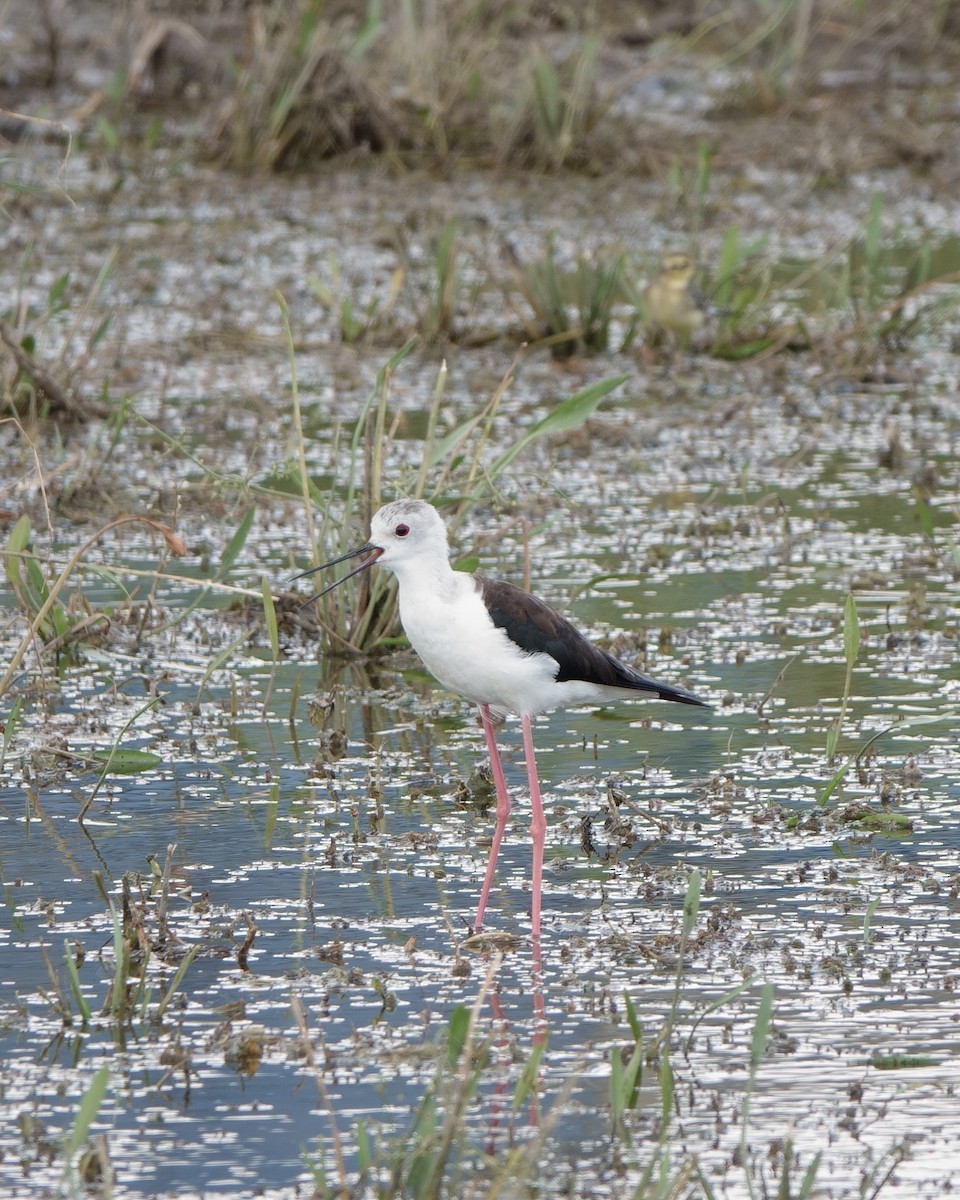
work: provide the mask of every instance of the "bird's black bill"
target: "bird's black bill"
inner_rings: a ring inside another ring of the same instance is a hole
[[[365,544],[334,559],[307,570],[295,576],[291,582],[304,578],[330,567],[368,553],[368,557],[345,575],[336,580],[304,602],[303,607],[320,598],[341,584],[346,580],[358,574],[374,565],[383,552],[382,548],[369,544]]]

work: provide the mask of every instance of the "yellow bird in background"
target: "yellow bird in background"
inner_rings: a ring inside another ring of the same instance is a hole
[[[645,289],[643,298],[647,324],[671,333],[685,350],[692,338],[710,314],[719,312],[693,282],[697,266],[689,255],[675,252],[664,255],[658,272]]]

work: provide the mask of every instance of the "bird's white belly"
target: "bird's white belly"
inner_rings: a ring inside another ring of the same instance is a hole
[[[525,654],[512,642],[504,631],[494,626],[480,595],[469,576],[463,575],[464,584],[449,598],[428,593],[419,588],[414,596],[407,597],[401,592],[400,616],[404,629],[413,647],[428,669],[442,684],[474,701],[505,712],[537,713],[571,701],[564,693],[568,685],[556,683],[557,662],[547,654]]]

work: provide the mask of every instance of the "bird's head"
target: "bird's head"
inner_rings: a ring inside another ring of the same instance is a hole
[[[379,509],[372,518],[370,539],[367,543],[295,576],[295,580],[306,577],[339,563],[363,556],[362,561],[345,575],[331,583],[308,601],[320,598],[346,580],[376,564],[383,565],[396,572],[412,562],[441,558],[445,561],[448,555],[446,528],[436,509],[423,500],[398,500]]]
[[[398,565],[419,558],[441,556],[446,559],[448,552],[446,528],[437,510],[424,500],[405,499],[393,502],[379,509],[371,521],[370,547],[380,552],[376,560],[379,564],[393,569]]]
[[[664,281],[676,287],[685,287],[693,277],[696,268],[693,259],[685,253],[669,253],[661,260],[660,274]]]

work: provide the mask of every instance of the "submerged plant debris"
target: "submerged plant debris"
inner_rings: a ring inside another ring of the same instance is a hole
[[[78,4],[59,39],[51,5],[28,30],[5,16],[1,61],[3,124],[0,301],[0,880],[0,1191],[4,1196],[249,1197],[345,1196],[942,1197],[960,1186],[960,1057],[956,1054],[960,895],[960,479],[958,382],[960,234],[947,107],[956,100],[956,23],[947,5],[901,41],[897,72],[878,73],[881,34],[857,23],[860,6],[784,6],[743,50],[735,8],[714,26],[646,13],[647,24],[557,30],[537,9],[504,22],[531,50],[511,118],[457,135],[478,97],[449,76],[410,73],[391,91],[361,67],[415,61],[416,27],[304,4],[287,43],[227,5],[146,25]],[[360,542],[379,502],[408,493],[434,499],[452,528],[457,564],[526,583],[623,659],[710,698],[709,713],[644,703],[542,717],[536,736],[548,827],[542,946],[529,944],[529,841],[517,723],[501,734],[516,799],[483,933],[470,931],[494,822],[480,727],[471,706],[433,685],[400,634],[390,582],[372,572],[311,606],[293,575]],[[643,282],[672,247],[695,255],[699,283],[721,309],[687,349],[657,346],[643,320]],[[325,92],[368,106],[343,117],[337,136],[376,114],[380,139],[321,169],[295,135]],[[232,176],[210,155],[262,135],[251,161],[310,173]],[[301,93],[280,92],[282,53],[302,56]],[[239,75],[208,49],[220,43],[250,49]],[[881,88],[887,116],[857,126]],[[466,36],[444,5],[446,47]],[[489,62],[484,41],[462,69]],[[7,45],[30,67],[15,77]]]

